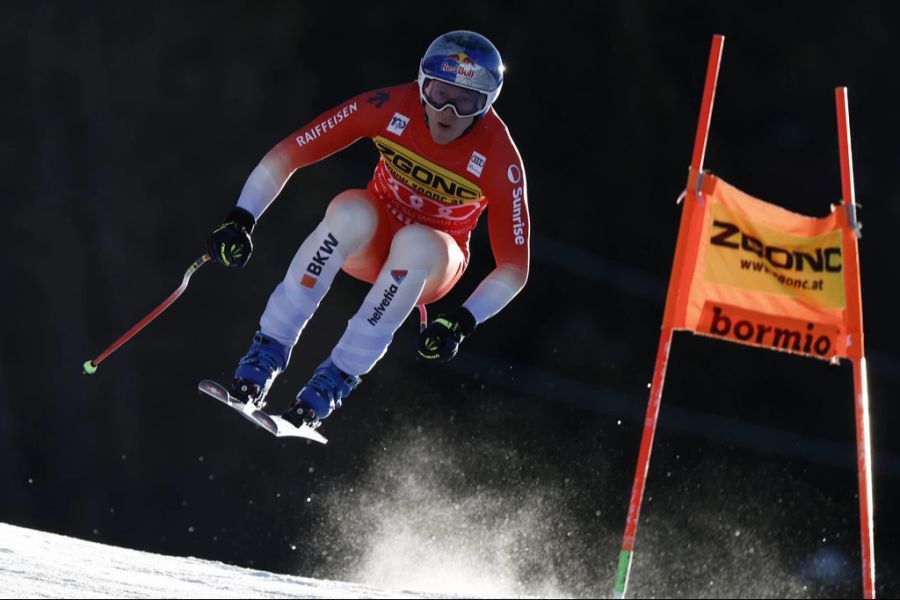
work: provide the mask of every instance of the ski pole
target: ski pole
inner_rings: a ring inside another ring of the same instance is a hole
[[[428,324],[427,309],[425,304],[416,304],[419,311],[420,319],[420,332],[426,328]]]
[[[82,368],[85,374],[91,375],[96,372],[100,363],[163,312],[180,297],[187,287],[190,278],[194,272],[212,258],[209,254],[204,254],[193,263],[185,273],[181,285],[163,302],[125,333],[108,348],[92,360],[85,361]]]

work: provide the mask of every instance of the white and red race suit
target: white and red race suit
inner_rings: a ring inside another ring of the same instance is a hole
[[[528,276],[530,231],[525,173],[520,156],[505,126],[492,107],[464,135],[442,146],[434,142],[429,131],[417,83],[411,82],[361,94],[320,115],[285,139],[268,152],[249,178],[237,204],[258,218],[272,202],[294,171],[318,161],[348,146],[364,136],[372,139],[381,156],[366,189],[380,200],[399,225],[419,223],[447,233],[455,239],[468,261],[470,236],[482,212],[487,209],[490,242],[497,266],[464,304],[480,323],[497,312],[523,288]]]

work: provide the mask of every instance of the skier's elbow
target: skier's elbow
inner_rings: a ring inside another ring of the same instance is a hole
[[[507,262],[497,266],[503,272],[505,281],[514,289],[516,294],[524,288],[527,282],[529,275],[529,268],[528,263],[522,264],[518,263]]]

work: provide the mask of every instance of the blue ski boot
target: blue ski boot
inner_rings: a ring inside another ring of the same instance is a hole
[[[283,345],[274,339],[258,331],[253,338],[253,342],[247,353],[240,359],[239,364],[234,374],[234,379],[230,392],[232,396],[245,403],[249,401],[261,409],[265,406],[265,396],[276,376],[285,369],[290,359],[291,348]]]
[[[359,385],[361,378],[357,376],[348,374],[340,370],[329,358],[317,367],[310,381],[301,389],[288,412],[282,417],[297,427],[306,424],[315,428],[320,424],[320,420],[329,416],[331,412],[341,406],[343,398],[347,397],[354,388]]]

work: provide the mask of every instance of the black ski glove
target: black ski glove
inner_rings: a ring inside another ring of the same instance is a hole
[[[208,250],[213,260],[226,267],[243,267],[248,261],[253,249],[251,234],[255,225],[255,218],[246,209],[236,207],[228,213],[225,220],[209,237],[207,241]]]
[[[430,363],[441,363],[449,361],[457,354],[460,344],[465,338],[469,337],[476,327],[476,319],[465,307],[461,307],[449,315],[440,315],[436,318],[420,333],[418,341],[418,357]]]

